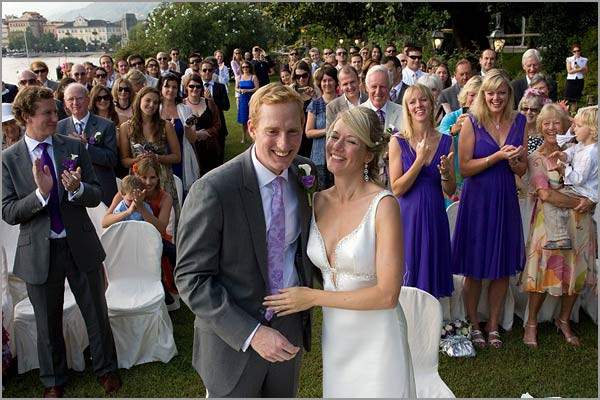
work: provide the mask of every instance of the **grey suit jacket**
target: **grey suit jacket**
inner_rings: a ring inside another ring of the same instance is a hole
[[[523,77],[516,79],[511,82],[511,85],[513,89],[514,99],[514,109],[517,109],[519,103],[524,94],[528,87],[527,79],[524,75]],[[549,92],[549,98],[555,102],[557,101],[557,85],[555,81],[549,80],[550,85]]]
[[[92,144],[88,144],[87,150],[93,165],[97,177],[100,182],[103,192],[102,200],[105,204],[110,205],[114,196],[117,192],[116,179],[114,169],[118,161],[118,153],[116,141],[116,130],[114,122],[90,113],[90,116],[86,125],[84,131],[88,140],[98,132],[102,135],[99,143]],[[59,121],[57,128],[57,133],[65,135],[76,132],[72,116]]]
[[[182,209],[177,238],[177,262],[174,273],[176,285],[183,300],[196,315],[193,365],[199,373],[209,391],[212,386],[225,393],[236,386],[253,350],[241,351],[244,343],[262,319],[265,311],[261,303],[268,292],[268,277],[266,227],[260,192],[251,157],[251,148],[237,157],[205,175],[193,184]],[[301,286],[312,286],[312,264],[306,254],[311,213],[306,192],[298,182],[298,164],[312,164],[310,160],[297,156],[289,170],[289,180],[298,197],[301,232],[296,260],[296,269]],[[302,313],[302,339],[305,349],[310,349],[310,311]]]
[[[26,282],[38,285],[46,282],[50,263],[49,245],[50,221],[47,207],[42,207],[35,193],[37,187],[33,179],[32,164],[25,141],[21,140],[2,153],[2,215],[4,220],[11,225],[20,224],[20,231],[14,265],[14,274]],[[53,147],[57,177],[60,177],[64,168],[63,161],[73,154],[78,154],[77,165],[81,167],[83,190],[82,195],[69,202],[68,195],[60,181],[58,185],[60,208],[70,250],[76,265],[82,271],[89,271],[101,267],[105,254],[94,227],[88,216],[86,207],[95,207],[100,203],[102,192],[100,185],[97,180],[87,152],[79,140],[58,135],[53,136]]]
[[[326,131],[328,131],[330,126],[335,120],[339,112],[345,111],[349,109],[344,95],[342,95],[328,103],[326,107]],[[359,101],[359,105],[363,103],[368,100],[368,95],[364,92],[360,92]]]
[[[444,89],[441,93],[437,101],[437,105],[444,103],[449,103],[452,111],[456,111],[460,108],[460,104],[458,100],[458,95],[461,89],[456,83],[448,88]]]
[[[46,87],[49,88],[54,91],[56,91],[58,88],[59,84],[60,83],[49,79],[44,83],[45,88]]]
[[[386,104],[386,112],[385,125],[384,130],[390,129],[394,130],[398,130],[400,133],[403,129],[403,120],[402,113],[403,111],[401,106],[388,100]],[[367,108],[373,109],[372,103],[368,100],[360,106],[369,107]]]

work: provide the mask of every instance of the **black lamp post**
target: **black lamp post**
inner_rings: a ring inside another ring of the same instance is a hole
[[[443,44],[444,39],[444,35],[442,31],[437,26],[432,35],[432,46],[434,50],[434,54],[438,54],[438,52],[441,48]]]
[[[504,32],[501,27],[501,14],[500,12],[496,14],[496,28],[492,32],[488,38],[490,44],[490,48],[494,50],[498,53],[502,53],[504,47],[506,42],[506,36]]]

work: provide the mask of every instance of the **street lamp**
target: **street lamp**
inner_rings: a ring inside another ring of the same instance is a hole
[[[339,39],[339,44],[342,45],[343,45],[344,41],[344,40],[341,36]]]
[[[494,49],[498,53],[502,53],[502,51],[506,42],[506,36],[504,32],[501,27],[501,14],[499,11],[496,15],[496,28],[492,32],[488,38],[490,44],[490,48]]]
[[[437,53],[441,48],[443,44],[444,39],[444,35],[442,31],[437,26],[432,35],[432,44],[434,49],[434,53]]]

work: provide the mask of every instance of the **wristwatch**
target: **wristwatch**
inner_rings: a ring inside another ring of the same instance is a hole
[[[80,190],[81,185],[79,185],[75,190],[70,192],[71,196],[73,196],[77,194]]]

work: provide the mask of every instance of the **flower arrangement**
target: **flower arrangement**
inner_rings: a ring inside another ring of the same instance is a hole
[[[94,135],[89,138],[88,143],[93,145],[101,143],[100,142],[102,137],[101,132],[96,132]]]
[[[312,195],[316,190],[317,188],[315,175],[311,175],[311,166],[308,164],[298,164],[299,170],[300,183],[306,191],[309,205],[312,206]]]
[[[470,337],[471,331],[471,325],[465,321],[457,320],[456,321],[447,323],[442,327],[441,334],[441,340],[451,336],[461,336]]]
[[[76,166],[79,155],[75,154],[71,154],[69,158],[64,160],[62,164],[63,167],[67,169],[71,172],[75,171]]]

